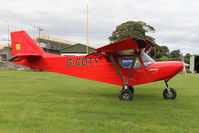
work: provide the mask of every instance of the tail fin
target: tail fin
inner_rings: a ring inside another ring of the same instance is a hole
[[[25,31],[18,31],[16,32],[11,32],[11,36],[12,50],[12,56],[15,57],[19,57],[36,56],[42,56],[45,51],[41,48],[39,46]]]

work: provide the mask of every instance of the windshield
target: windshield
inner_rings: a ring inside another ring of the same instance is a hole
[[[119,57],[118,59],[119,63],[122,68],[130,68],[132,66],[133,62],[133,56],[126,56],[124,57]],[[133,68],[141,68],[141,65],[138,58],[137,57]]]
[[[145,53],[143,53],[142,55],[141,53],[141,58],[143,62],[146,67],[154,63],[155,61],[149,56]]]

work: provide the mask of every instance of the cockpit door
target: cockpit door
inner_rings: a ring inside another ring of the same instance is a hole
[[[123,74],[123,76],[124,74],[127,81],[128,77],[127,75],[129,75],[130,69],[133,63],[133,58],[136,58],[134,66],[132,70],[131,75],[129,80],[129,84],[131,84],[131,85],[136,83],[138,82],[142,82],[147,79],[145,72],[145,68],[144,70],[143,64],[142,66],[138,55],[133,55],[135,56],[127,56],[119,57],[118,59],[119,65],[120,63],[121,70]]]

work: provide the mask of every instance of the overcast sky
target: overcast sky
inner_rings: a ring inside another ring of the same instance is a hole
[[[179,49],[184,53],[188,53],[195,54],[199,53],[199,0],[133,0],[64,0],[0,0],[0,44],[5,44],[8,37],[8,24],[10,31],[23,30],[27,31],[31,36],[39,34],[34,26],[40,26],[44,29],[43,33],[86,44],[86,6],[88,3],[89,11],[89,45],[93,47],[99,47],[109,43],[108,37],[110,36],[117,25],[127,21],[143,21],[157,29],[155,33],[149,33],[147,34],[154,37],[159,45],[166,45],[170,50]]]

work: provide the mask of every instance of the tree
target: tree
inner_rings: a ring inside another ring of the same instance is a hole
[[[161,56],[165,56],[168,57],[169,55],[169,50],[167,46],[160,46],[160,50]]]
[[[154,27],[151,26],[146,24],[145,22],[139,21],[135,22],[137,21],[128,21],[124,23],[123,23],[120,25],[116,27],[116,28],[112,33],[112,34],[109,38],[110,41],[113,42],[114,42],[128,38],[135,37],[146,38],[152,41],[156,40],[153,37],[146,35],[146,32],[153,31],[151,32],[155,32],[155,31]]]
[[[190,64],[190,57],[193,56],[189,53],[187,53],[184,57],[184,62],[188,64]]]
[[[159,46],[157,43],[151,50],[149,53],[150,56],[153,57],[154,57],[154,51],[156,53],[155,56],[156,56],[155,59],[159,60],[159,58],[164,57],[168,57],[169,55],[169,50],[167,46]],[[162,58],[165,59],[167,58]],[[160,60],[162,60],[161,58]]]
[[[188,53],[183,57],[186,58],[190,58],[192,55],[189,53]]]
[[[181,52],[178,48],[178,50],[174,50],[170,52],[169,57],[172,58],[181,58]]]

